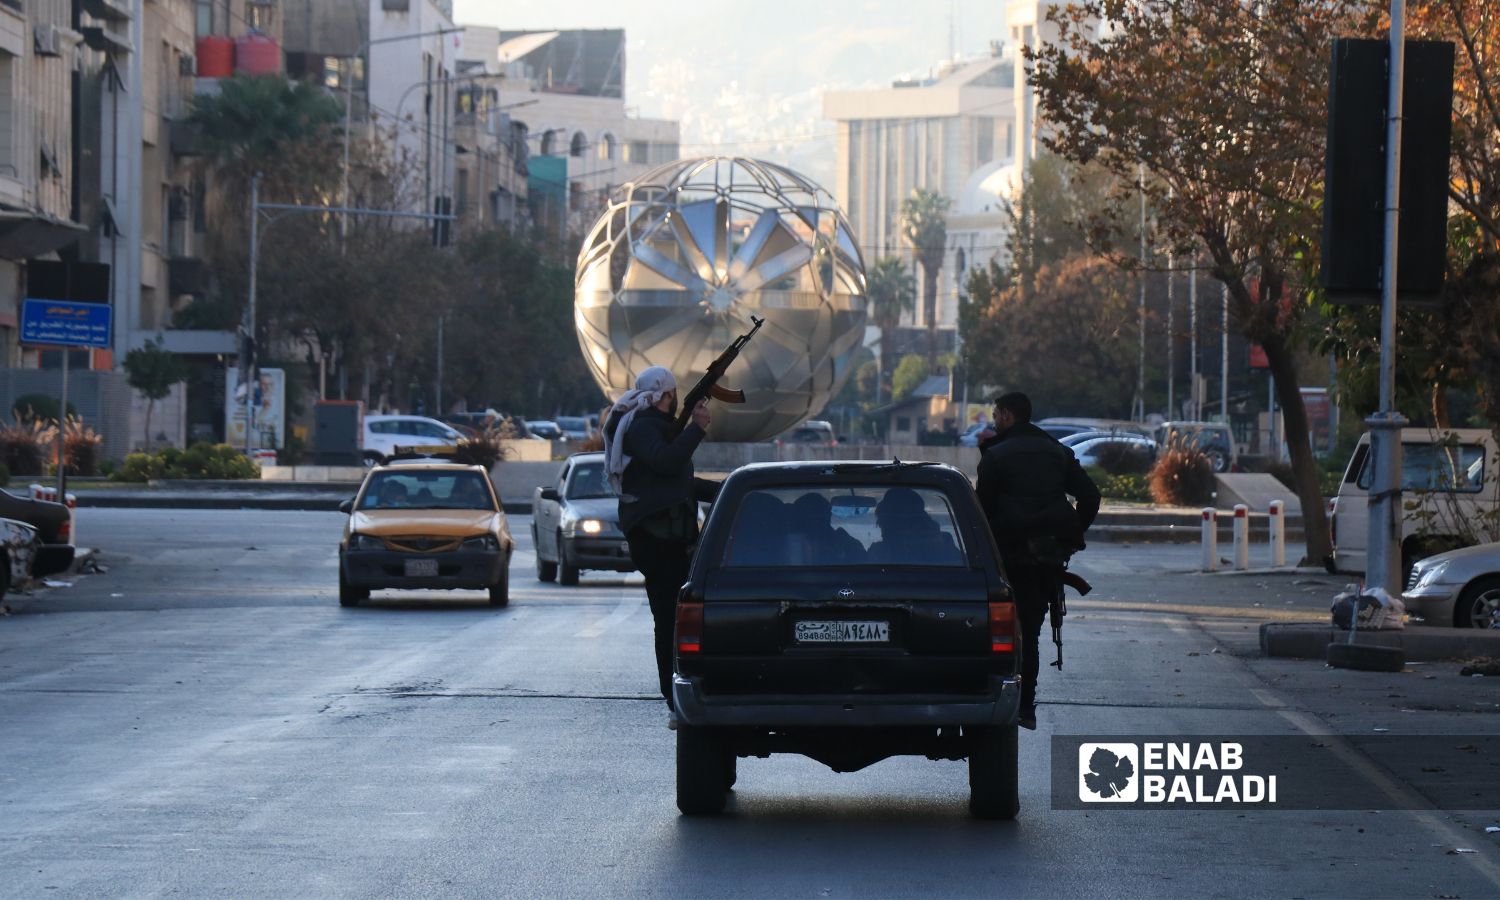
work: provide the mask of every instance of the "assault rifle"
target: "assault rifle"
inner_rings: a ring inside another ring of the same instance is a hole
[[[741,350],[762,326],[765,320],[751,315],[753,327],[750,331],[737,337],[710,365],[706,373],[682,399],[679,414],[674,426],[674,433],[680,434],[690,421],[693,409],[704,399],[711,397],[722,402],[740,404],[745,402],[745,392],[722,387],[718,383]]]
[[[1066,615],[1066,607],[1064,593],[1064,587],[1073,587],[1081,596],[1085,596],[1092,590],[1092,586],[1078,574],[1064,570],[1061,574],[1055,595],[1051,598],[1049,606],[1049,616],[1054,644],[1056,645],[1057,659],[1049,665],[1062,669],[1062,620]]]

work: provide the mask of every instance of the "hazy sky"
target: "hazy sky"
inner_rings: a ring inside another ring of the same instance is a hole
[[[1002,35],[1003,3],[998,0],[720,0],[574,0],[546,3],[535,0],[455,0],[455,17],[460,24],[488,24],[510,29],[625,28],[627,42],[626,103],[642,116],[678,119],[682,124],[683,157],[721,153],[759,157],[789,165],[831,188],[834,166],[833,124],[821,118],[821,95],[828,90],[887,86],[897,76],[923,74],[950,54],[950,21],[959,54],[979,54]]]

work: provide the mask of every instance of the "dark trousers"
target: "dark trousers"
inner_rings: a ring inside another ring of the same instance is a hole
[[[1048,612],[1050,600],[1061,587],[1058,570],[1050,567],[1006,563],[1006,573],[1015,599],[1021,632],[1022,656],[1021,716],[1035,716],[1036,687],[1040,666],[1040,632]]]
[[[648,603],[653,617],[655,654],[661,692],[671,706],[671,685],[673,670],[673,640],[675,628],[676,598],[681,587],[687,579],[691,561],[692,545],[658,538],[639,528],[635,528],[626,536],[632,561],[645,578]]]

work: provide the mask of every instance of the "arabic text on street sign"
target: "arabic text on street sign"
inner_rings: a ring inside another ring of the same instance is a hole
[[[23,301],[21,342],[27,344],[59,345],[81,347],[108,348],[111,344],[112,308],[106,304],[28,298]]]

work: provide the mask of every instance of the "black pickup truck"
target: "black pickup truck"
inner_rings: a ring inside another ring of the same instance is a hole
[[[728,477],[711,513],[676,611],[674,698],[677,715],[677,804],[685,815],[720,813],[737,775],[737,758],[800,753],[842,772],[853,772],[894,755],[917,755],[940,760],[969,760],[970,812],[981,818],[1013,818],[1018,811],[1017,736],[1019,651],[1016,614],[987,523],[966,477],[953,467],[919,463],[807,462],[748,465]]]

